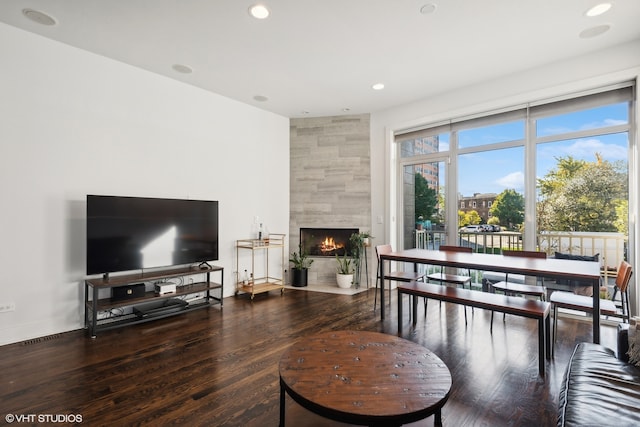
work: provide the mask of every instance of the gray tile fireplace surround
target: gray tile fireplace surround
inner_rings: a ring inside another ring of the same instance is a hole
[[[371,230],[371,191],[369,114],[362,115],[291,119],[290,124],[290,215],[289,248],[291,252],[298,250],[301,228],[355,228],[365,232]],[[336,262],[335,257],[313,257],[314,262],[309,271],[308,288],[330,286],[337,287],[335,278]],[[375,253],[371,250],[367,253],[370,276],[375,280]],[[363,276],[364,287],[366,289],[366,281]]]

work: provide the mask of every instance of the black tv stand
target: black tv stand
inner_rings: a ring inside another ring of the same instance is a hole
[[[205,262],[200,263],[199,266],[200,269],[203,270],[211,269],[212,267],[209,263],[205,261]]]
[[[207,263],[201,265],[122,275],[106,275],[100,278],[85,279],[85,326],[89,331],[92,338],[97,336],[97,332],[176,315],[216,304],[223,305],[223,286],[224,268],[217,266],[212,266]],[[112,300],[110,296],[112,288],[138,283],[153,283],[173,278],[182,278],[204,274],[206,280],[193,283],[184,284],[186,280],[177,285],[175,293],[159,295],[153,290],[145,292],[143,296],[135,297],[123,300]],[[183,299],[198,294],[204,294],[203,298],[187,303]],[[154,304],[158,308],[144,316],[145,308],[153,308]],[[211,274],[217,275],[216,279],[212,281]],[[182,301],[176,304],[176,299]]]

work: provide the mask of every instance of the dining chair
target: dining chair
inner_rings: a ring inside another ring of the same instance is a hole
[[[616,282],[614,286],[613,293],[611,299],[615,305],[617,293],[620,293],[620,306],[621,314],[617,314],[613,317],[621,317],[623,321],[629,322],[630,315],[629,294],[629,288],[628,283],[623,291],[617,282],[617,275],[616,278]],[[621,274],[618,271],[617,274]],[[629,278],[629,284],[630,282],[630,276]]]
[[[427,275],[427,280],[436,281],[440,283],[440,285],[448,284],[452,284],[457,286],[461,285],[463,289],[467,282],[470,290],[472,280],[470,268],[466,270],[468,275],[462,275],[446,273],[443,266],[440,266],[440,272]],[[440,245],[438,250],[446,252],[472,253],[472,247],[465,247],[449,245]],[[464,306],[465,326],[467,323],[467,319],[466,306]],[[425,308],[425,317],[426,315],[427,301],[426,297],[424,302]]]
[[[553,356],[557,333],[558,308],[562,308],[584,312],[593,315],[593,296],[579,295],[571,292],[561,291],[554,291],[549,298],[553,308],[553,338],[551,351]],[[615,286],[620,293],[626,297],[621,297],[623,301],[622,306],[622,314],[618,314],[617,307],[613,301],[608,299],[600,299],[600,314],[602,315],[622,318],[623,322],[628,323],[630,315],[628,309],[628,287],[632,273],[632,269],[630,264],[623,260],[618,267],[618,272],[615,282]]]
[[[425,275],[424,273],[409,271],[390,271],[390,262],[389,262],[384,266],[389,268],[385,268],[384,278],[380,278],[380,263],[384,261],[379,256],[393,252],[392,247],[389,243],[384,245],[378,245],[375,247],[377,259],[378,261],[377,272],[374,303],[374,310],[376,309],[377,299],[377,293],[378,281],[384,280],[404,282],[409,282],[423,279]],[[391,285],[389,285],[389,301],[391,301]]]
[[[497,290],[502,292],[506,295],[517,296],[515,295],[533,296],[538,297],[541,301],[545,300],[544,278],[541,285],[531,285],[523,283],[509,282],[509,273],[505,273],[505,280],[496,283],[490,284],[493,292]],[[502,252],[503,256],[516,257],[532,258],[539,259],[546,259],[548,255],[544,252],[536,251],[504,250]],[[490,331],[492,331],[494,313],[492,310],[491,317]],[[503,321],[505,320],[506,316],[503,312]]]
[[[467,269],[468,275],[449,274],[444,272],[444,267],[441,265],[439,273],[434,273],[427,275],[427,280],[437,281],[441,284],[447,283],[464,286],[465,284],[469,283],[469,289],[471,289],[471,281],[472,279],[470,269]],[[468,247],[441,245],[439,248],[440,251],[451,252],[472,253],[472,248]]]

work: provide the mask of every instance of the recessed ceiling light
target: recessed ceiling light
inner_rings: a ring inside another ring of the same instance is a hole
[[[311,113],[308,111],[304,110],[300,112],[302,113],[300,114],[307,115]]]
[[[589,17],[593,17],[601,15],[608,11],[612,6],[612,4],[610,3],[603,3],[596,5],[589,9],[585,14],[585,15]]]
[[[350,110],[350,108],[346,107],[341,109],[343,110],[341,111],[345,112],[349,112]]]
[[[385,85],[382,83],[377,83],[373,85],[372,84],[372,89],[375,90],[380,90],[384,89]]]
[[[266,19],[270,14],[270,13],[269,9],[265,6],[261,4],[257,4],[250,7],[249,10],[250,15],[257,19]]]
[[[261,95],[257,95],[253,97],[253,99],[259,102],[265,102],[269,100],[269,98],[265,96]]]
[[[22,10],[23,15],[29,19],[39,24],[43,25],[52,26],[57,24],[56,20],[52,17],[42,12],[35,10],[26,8]]]
[[[430,14],[435,12],[437,8],[437,5],[435,4],[430,3],[423,5],[420,9],[420,13],[425,15]]]
[[[584,39],[591,38],[598,36],[606,32],[611,28],[609,24],[605,24],[586,29],[581,32],[580,31],[579,37]]]
[[[191,67],[181,64],[174,64],[173,66],[172,64],[172,69],[177,72],[185,74],[189,74],[193,72],[193,70]]]

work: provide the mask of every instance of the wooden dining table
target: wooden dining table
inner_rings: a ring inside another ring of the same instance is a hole
[[[466,253],[419,249],[408,249],[380,255],[379,274],[381,278],[380,297],[381,305],[381,320],[385,319],[385,283],[384,260],[408,263],[412,263],[416,272],[419,264],[429,265],[516,274],[554,279],[577,280],[591,283],[593,287],[593,298],[594,316],[592,316],[593,328],[593,343],[600,343],[600,316],[594,314],[600,311],[599,289],[600,285],[600,267],[599,262],[549,258],[543,259],[479,253]]]

